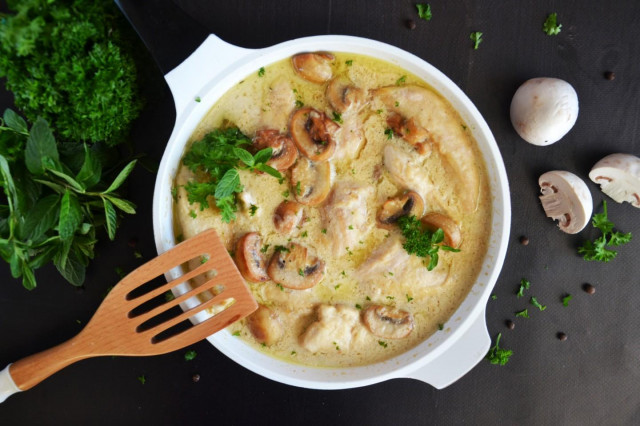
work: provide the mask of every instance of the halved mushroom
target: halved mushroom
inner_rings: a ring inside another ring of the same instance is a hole
[[[291,170],[291,182],[295,189],[293,192],[296,199],[299,203],[306,205],[314,206],[325,200],[329,193],[331,188],[331,162],[325,162],[315,163],[305,157],[301,157]]]
[[[363,321],[371,333],[376,336],[381,338],[396,339],[400,339],[408,336],[412,331],[414,327],[414,323],[413,316],[409,312],[393,308],[380,305],[372,305],[363,312]]]
[[[254,282],[262,282],[270,280],[266,270],[266,263],[264,257],[261,252],[262,243],[260,235],[255,232],[249,232],[239,239],[236,245],[235,256],[236,265],[243,276],[246,280]]]
[[[363,90],[357,87],[345,76],[340,76],[331,80],[326,89],[326,97],[332,107],[338,112],[343,113],[348,110],[352,110],[357,111],[362,107],[365,101],[365,94]]]
[[[404,194],[389,198],[382,206],[377,216],[377,220],[382,227],[388,228],[395,224],[401,217],[408,216],[415,216],[420,219],[424,213],[424,202],[421,196],[417,193],[413,191],[409,191]]]
[[[273,219],[274,225],[277,231],[283,234],[289,234],[302,220],[304,212],[302,204],[292,201],[284,201],[275,209]]]
[[[268,147],[272,147],[272,156],[266,163],[279,171],[284,171],[294,164],[298,156],[298,151],[294,143],[290,137],[282,134],[277,130],[273,129],[264,129],[256,132],[253,142],[256,149],[263,149]]]
[[[430,212],[423,217],[421,221],[429,230],[434,231],[440,228],[443,230],[445,235],[443,243],[453,248],[459,248],[462,240],[460,229],[457,223],[447,215],[435,212]]]
[[[429,150],[428,145],[430,134],[426,129],[416,123],[415,119],[413,118],[406,119],[399,114],[391,112],[387,119],[387,123],[392,130],[410,144],[415,147],[420,154],[426,154]]]
[[[293,114],[290,124],[290,130],[293,140],[300,151],[311,160],[316,161],[322,161],[329,160],[333,155],[335,151],[336,145],[334,134],[340,127],[324,114],[310,107],[306,107],[300,109]]]
[[[310,288],[316,285],[323,278],[325,267],[325,263],[314,254],[306,247],[292,242],[287,249],[276,251],[272,257],[269,264],[268,271],[269,276],[277,283],[287,288],[299,290]]]
[[[601,186],[601,190],[606,194],[619,203],[626,201],[635,207],[640,208],[640,158],[629,154],[616,153],[605,157],[595,164],[589,174],[590,179]]]
[[[263,343],[266,345],[271,345],[277,342],[281,338],[284,333],[283,327],[279,320],[278,316],[275,312],[263,305],[259,305],[258,309],[254,313],[247,317],[247,326],[254,337],[259,343]]]
[[[592,213],[592,198],[588,188],[584,181],[572,173],[565,171],[550,171],[540,176],[539,183],[542,195],[539,197],[543,207],[547,216],[559,222],[558,225],[561,231],[571,234],[575,234],[582,230],[588,222]]]
[[[292,56],[292,64],[294,69],[298,75],[311,82],[321,84],[331,79],[333,74],[332,70],[331,63],[335,58],[332,54],[325,52],[315,52],[311,53],[303,53]]]

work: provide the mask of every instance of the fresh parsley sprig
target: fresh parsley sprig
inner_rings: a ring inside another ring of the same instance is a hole
[[[251,140],[236,127],[224,129],[216,129],[205,135],[203,139],[193,143],[183,158],[183,164],[196,174],[197,180],[191,180],[184,185],[189,203],[200,203],[200,211],[209,208],[208,196],[214,196],[216,207],[220,209],[223,221],[229,222],[235,219],[235,213],[238,209],[237,205],[236,194],[242,192],[243,187],[240,181],[239,170],[260,171],[282,180],[282,175],[275,169],[266,164],[272,155],[272,148],[268,147],[253,154],[242,147],[251,144]]]
[[[557,23],[557,13],[550,13],[543,24],[543,31],[548,35],[556,35],[560,33],[562,25]]]
[[[606,247],[607,246],[618,246],[630,242],[632,237],[631,233],[622,233],[618,231],[614,231],[615,225],[608,218],[606,201],[603,201],[603,212],[598,214],[594,214],[592,220],[592,226],[600,230],[602,235],[593,241],[586,240],[583,245],[578,248],[578,253],[582,255],[585,260],[590,261],[595,261],[608,262],[617,256],[617,252]]]
[[[509,360],[513,353],[513,351],[509,350],[499,347],[499,343],[501,338],[501,333],[499,333],[496,339],[495,345],[492,347],[490,349],[485,357],[491,364],[501,365],[505,365]]]
[[[102,163],[96,149],[87,145],[76,144],[72,147],[59,148],[47,122],[40,117],[28,130],[27,122],[11,110],[6,110],[0,123],[0,184],[6,199],[0,202],[0,256],[9,263],[12,276],[23,280],[23,286],[28,289],[36,288],[35,270],[50,262],[54,264],[62,276],[73,285],[80,286],[84,283],[86,266],[94,256],[94,246],[96,242],[96,228],[104,225],[110,239],[114,240],[117,226],[117,209],[128,214],[135,214],[135,205],[119,196],[116,192],[134,168],[136,160],[130,162],[111,180],[105,180],[107,173],[103,173]]]
[[[409,254],[414,254],[419,257],[430,258],[427,268],[430,271],[436,267],[439,259],[438,252],[440,249],[453,252],[458,252],[461,250],[442,244],[444,237],[444,231],[440,228],[433,232],[425,228],[419,220],[414,216],[404,216],[399,219],[397,223],[405,239],[404,248]]]

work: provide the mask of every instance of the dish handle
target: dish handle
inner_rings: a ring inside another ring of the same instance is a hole
[[[438,389],[443,389],[458,380],[467,373],[484,358],[488,351],[491,343],[486,324],[485,317],[485,311],[483,310],[464,334],[437,358],[426,365],[408,374],[407,377],[425,382],[433,386]]]

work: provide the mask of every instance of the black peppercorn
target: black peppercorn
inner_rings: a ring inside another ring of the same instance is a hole
[[[561,341],[566,341],[568,337],[566,333],[562,332],[558,332],[557,334],[557,338]]]
[[[583,290],[587,293],[591,295],[595,293],[596,291],[595,287],[591,284],[589,283],[585,283],[583,286]]]
[[[192,380],[194,383],[199,381],[200,380],[200,376],[199,374],[195,374],[192,376]]]
[[[515,323],[511,320],[506,320],[505,324],[506,326],[509,330],[513,330],[515,327]]]
[[[529,244],[529,238],[523,235],[524,236],[521,236],[519,240],[521,244],[526,246],[527,245]]]
[[[608,71],[604,73],[605,80],[606,79],[610,81],[614,80],[616,76],[614,72],[610,71]]]
[[[414,20],[410,19],[406,21],[406,24],[407,28],[412,30],[416,28],[416,24]]]

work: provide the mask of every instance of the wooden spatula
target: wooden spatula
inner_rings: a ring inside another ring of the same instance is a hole
[[[91,357],[108,355],[139,356],[162,354],[188,346],[209,336],[250,314],[257,309],[257,304],[232,260],[215,231],[208,230],[179,244],[173,248],[141,266],[122,279],[108,294],[89,323],[77,336],[55,347],[22,359],[6,367],[0,374],[0,403],[15,392],[27,390],[71,363]],[[177,279],[145,293],[144,285],[168,271],[195,259],[202,260],[202,264]],[[206,273],[208,278],[203,284],[171,300],[145,310],[152,300],[178,285]],[[180,325],[206,309],[209,317],[185,330],[181,330],[172,335],[172,327]],[[166,311],[188,299],[196,305],[169,319]]]

